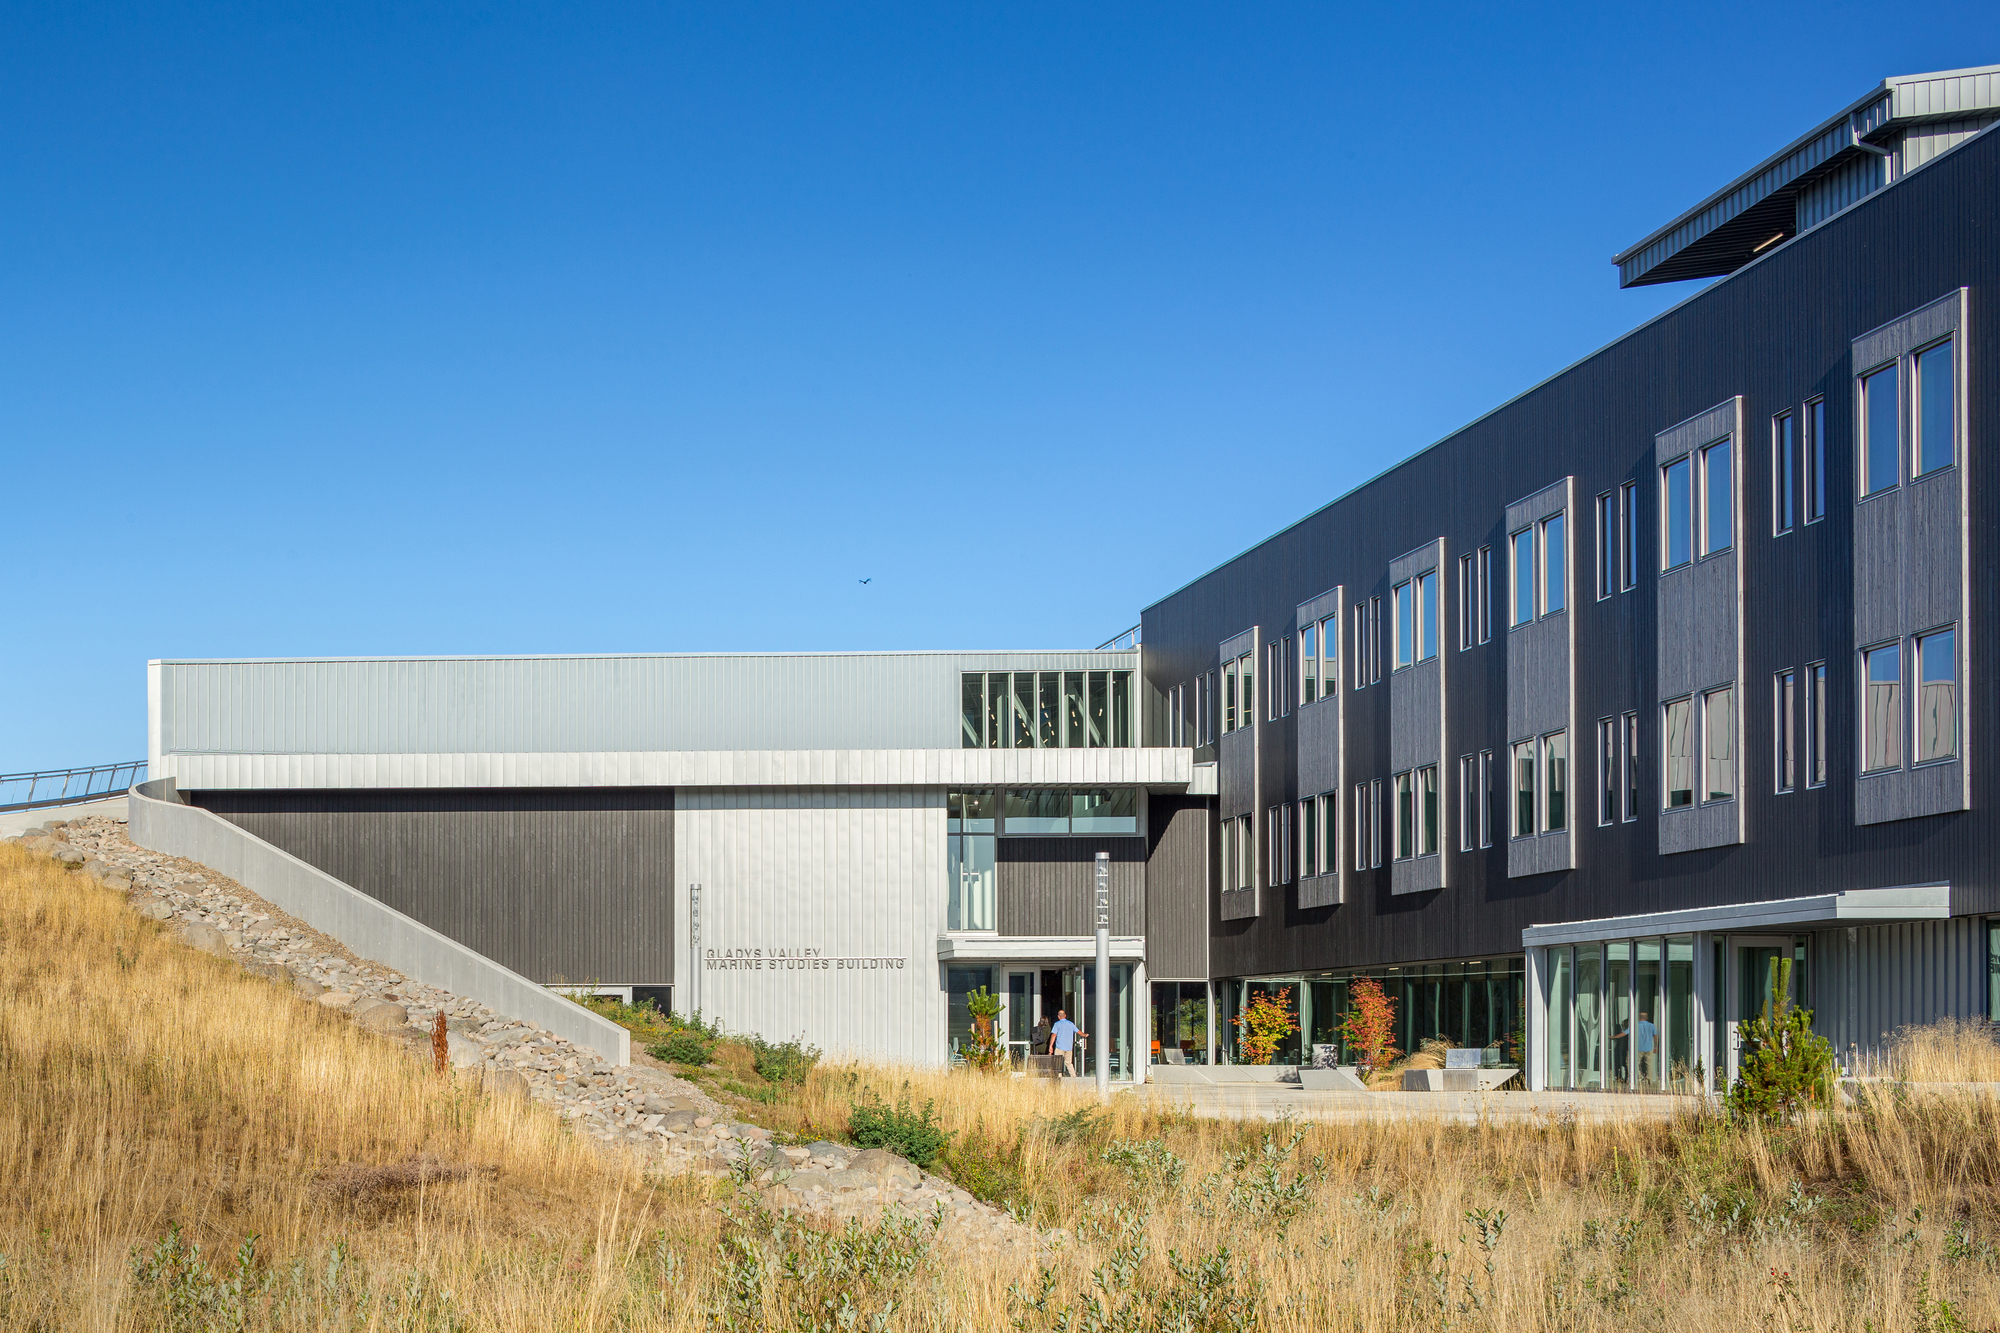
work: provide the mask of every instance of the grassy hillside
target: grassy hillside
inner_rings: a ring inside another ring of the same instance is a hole
[[[1062,1233],[1050,1269],[951,1252],[923,1222],[834,1233],[772,1221],[731,1185],[659,1179],[572,1136],[543,1108],[470,1095],[336,1016],[180,943],[128,909],[119,895],[14,847],[0,850],[0,1329],[418,1329],[970,1328],[1273,1329],[1818,1329],[1938,1330],[2000,1327],[2000,1106],[1971,1098],[1894,1102],[1783,1131],[1725,1125],[1294,1128],[1186,1121],[1121,1101],[1105,1111],[1047,1084],[972,1075],[822,1066],[800,1088],[758,1088],[745,1113],[800,1136],[838,1133],[857,1097],[929,1102],[953,1139],[943,1164],[964,1185]]]

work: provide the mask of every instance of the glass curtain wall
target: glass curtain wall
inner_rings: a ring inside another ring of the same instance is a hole
[[[990,790],[947,793],[948,931],[989,931],[997,928],[996,850],[996,827],[997,795]]]
[[[1208,1012],[1207,986],[1200,982],[1152,983],[1152,1055],[1152,1063],[1201,1065],[1207,1062]]]
[[[1549,996],[1545,1077],[1547,1088],[1690,1093],[1705,1089],[1716,1065],[1726,1025],[1716,1024],[1717,1054],[1705,1053],[1695,1046],[1695,939],[1690,934],[1549,948],[1548,956]],[[1777,950],[1741,950],[1744,977],[1766,978]],[[1721,966],[1722,944],[1716,944],[1716,966]],[[1720,989],[1711,1004],[1720,1006]]]
[[[1365,976],[1377,982],[1395,1007],[1394,1043],[1407,1053],[1439,1039],[1453,1047],[1480,1049],[1485,1066],[1520,1065],[1526,1053],[1526,996],[1524,959],[1514,955],[1464,962],[1218,984],[1218,1041],[1236,1061],[1234,1017],[1253,995],[1290,988],[1292,1013],[1301,1027],[1280,1050],[1273,1063],[1312,1063],[1315,1046],[1328,1047],[1336,1064],[1353,1064],[1353,1055],[1340,1030],[1351,1008],[1353,982]]]
[[[1573,1086],[1579,1089],[1594,1089],[1603,1087],[1603,1051],[1605,1035],[1602,1020],[1602,962],[1600,946],[1578,946],[1576,953],[1574,1021],[1573,1037],[1575,1081]]]
[[[966,672],[961,675],[961,748],[1082,748],[1131,747],[1136,743],[1133,710],[1133,672],[1124,670],[1078,671]]]

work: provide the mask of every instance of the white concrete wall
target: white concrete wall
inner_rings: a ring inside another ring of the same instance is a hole
[[[947,1008],[936,954],[946,900],[945,792],[934,788],[733,788],[677,791],[675,820],[677,965],[674,1004],[684,1011],[697,1002],[690,976],[688,885],[700,883],[703,963],[698,982],[700,1008],[732,1031],[759,1033],[774,1041],[800,1036],[830,1053],[935,1065],[945,1059]],[[747,968],[710,967],[709,951],[762,950]],[[775,951],[816,949],[826,965],[807,966],[773,955]],[[901,959],[901,966],[854,966],[839,959]]]

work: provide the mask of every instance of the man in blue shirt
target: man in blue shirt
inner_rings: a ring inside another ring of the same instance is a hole
[[[1643,1084],[1651,1084],[1655,1078],[1656,1027],[1649,1019],[1647,1011],[1641,1011],[1632,1030],[1634,1050],[1636,1056],[1638,1077]]]
[[[1061,1054],[1065,1076],[1075,1076],[1073,1057],[1075,1042],[1080,1034],[1077,1025],[1070,1021],[1063,1010],[1058,1010],[1057,1019],[1050,1031],[1049,1055]]]

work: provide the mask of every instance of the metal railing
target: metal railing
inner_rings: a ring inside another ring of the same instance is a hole
[[[82,768],[7,775],[0,774],[0,810],[17,810],[77,803],[121,794],[138,782],[145,780],[147,760],[132,761]]]
[[[1105,643],[1098,645],[1098,651],[1109,650],[1127,650],[1137,648],[1141,645],[1141,625],[1135,625]]]

